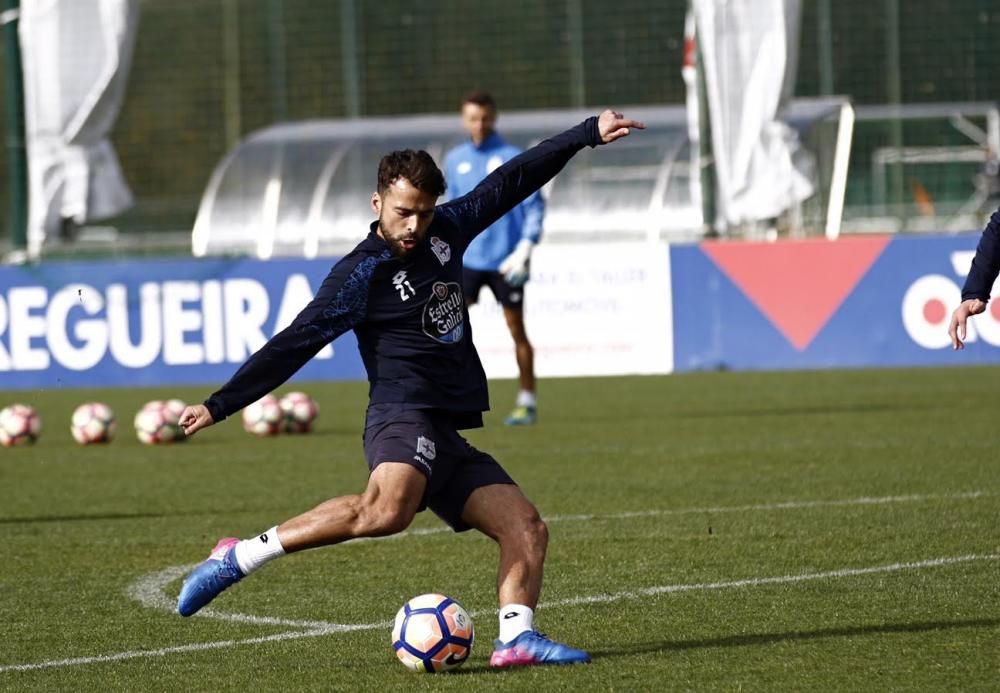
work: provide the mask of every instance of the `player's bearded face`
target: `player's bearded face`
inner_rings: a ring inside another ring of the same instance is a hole
[[[423,241],[432,220],[437,197],[432,194],[419,190],[404,178],[399,178],[381,193],[376,192],[372,198],[372,208],[378,215],[378,234],[386,241],[394,255],[398,257],[406,257]]]

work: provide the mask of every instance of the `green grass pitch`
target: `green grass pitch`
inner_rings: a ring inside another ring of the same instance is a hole
[[[551,541],[538,624],[542,631],[593,653],[592,665],[493,672],[486,666],[497,629],[494,592],[497,548],[483,536],[450,533],[428,512],[402,537],[330,547],[280,559],[218,598],[215,613],[273,619],[182,618],[168,610],[179,588],[178,570],[201,560],[220,535],[250,536],[335,495],[360,491],[367,476],[360,445],[366,383],[294,384],[317,398],[322,411],[313,435],[255,439],[242,431],[237,417],[175,446],[144,447],[133,436],[131,417],[145,400],[173,396],[199,402],[211,388],[4,392],[0,404],[24,401],[38,407],[46,428],[34,447],[0,450],[0,690],[345,690],[520,690],[575,691],[706,690],[996,690],[1000,679],[1000,454],[1000,368],[972,368],[781,373],[711,373],[654,377],[549,380],[542,382],[540,426],[509,430],[500,423],[513,397],[513,382],[495,382],[487,426],[468,437],[503,462],[549,521]],[[407,597],[438,590],[458,599],[476,617],[477,639],[471,659],[454,674],[412,675],[397,662],[389,644],[390,620]],[[108,402],[119,415],[119,437],[109,446],[78,447],[68,433],[69,414],[78,403],[94,399]],[[362,625],[347,631],[323,624]]]

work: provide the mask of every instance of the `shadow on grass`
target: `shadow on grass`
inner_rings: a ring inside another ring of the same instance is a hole
[[[230,516],[274,510],[271,508],[238,508],[232,509],[228,508],[223,511],[213,510],[182,510],[167,512],[132,512],[54,515],[24,516],[0,517],[0,525],[13,525],[43,523],[61,523],[153,519],[185,517],[201,517]],[[283,507],[280,512],[288,512]]]
[[[850,404],[790,407],[778,407],[736,410],[714,411],[682,411],[671,413],[671,418],[683,419],[716,418],[771,417],[778,416],[817,416],[841,414],[860,414],[936,408],[929,405],[915,405],[911,403],[889,404]]]
[[[203,509],[184,509],[156,512],[116,512],[26,516],[0,517],[0,526],[7,525],[86,522],[175,518],[212,517],[230,518],[239,515],[267,513],[292,514],[295,509],[278,505],[273,506],[233,507]]]
[[[721,647],[751,647],[791,641],[806,641],[830,638],[899,633],[917,633],[944,630],[992,628],[1000,625],[1000,618],[893,624],[822,629],[811,631],[794,631],[779,633],[762,633],[692,640],[662,641],[631,646],[627,648],[590,650],[591,657],[595,660],[642,654]],[[448,677],[467,675],[500,674],[519,670],[521,668],[492,668],[485,664],[468,665],[444,673]]]
[[[89,521],[122,520],[157,518],[182,515],[189,515],[193,513],[105,513],[100,514],[54,515],[10,517],[0,518],[0,525],[13,524],[51,523]]]
[[[766,645],[780,642],[816,640],[830,638],[849,637],[882,634],[917,633],[944,630],[988,628],[1000,626],[1000,618],[945,621],[887,624],[879,625],[820,629],[812,631],[794,631],[778,633],[761,633],[692,640],[668,640],[637,645],[619,649],[607,649],[591,651],[591,655],[595,659],[616,657],[650,653],[721,647],[742,647]]]

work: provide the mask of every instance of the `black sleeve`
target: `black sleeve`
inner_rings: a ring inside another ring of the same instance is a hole
[[[598,118],[594,116],[566,131],[544,141],[513,158],[495,170],[467,194],[438,207],[436,211],[449,218],[469,241],[553,178],[577,152],[585,146],[594,147],[602,143],[598,128]]]
[[[985,302],[989,300],[991,290],[1000,270],[1000,208],[991,217],[980,239],[973,262],[963,288],[961,297],[963,301],[970,299],[979,299]]]
[[[333,267],[313,299],[298,315],[289,326],[274,336],[242,365],[227,383],[204,402],[216,423],[222,420],[269,393],[288,379],[326,345],[362,321],[366,315],[369,281],[378,259],[368,258],[361,262],[346,258]]]

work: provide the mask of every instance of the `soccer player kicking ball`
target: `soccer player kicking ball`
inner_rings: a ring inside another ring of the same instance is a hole
[[[324,346],[353,328],[371,385],[364,435],[364,449],[371,476],[362,494],[334,498],[249,540],[221,539],[209,557],[188,575],[178,598],[178,613],[190,617],[231,585],[283,554],[359,538],[391,535],[407,528],[416,514],[428,507],[457,532],[474,528],[495,540],[500,548],[498,587],[500,632],[490,663],[492,667],[589,662],[589,654],[549,639],[534,629],[533,614],[540,594],[548,534],[537,510],[493,457],[472,447],[458,431],[482,426],[482,412],[489,408],[486,376],[473,343],[462,287],[462,255],[474,237],[555,176],[578,150],[612,142],[645,125],[610,109],[528,150],[498,168],[468,194],[436,207],[445,187],[443,175],[426,151],[395,151],[382,158],[371,206],[378,218],[363,241],[332,268],[313,299],[291,323],[249,358],[226,384],[202,404],[186,407],[180,422],[188,436],[227,417],[280,386]]]

